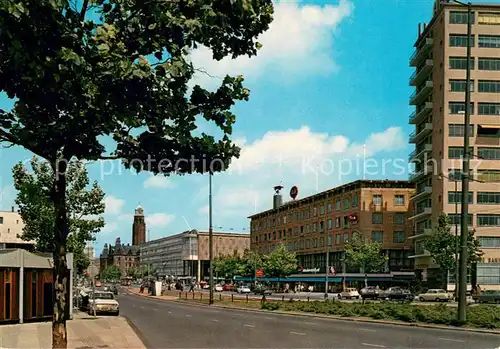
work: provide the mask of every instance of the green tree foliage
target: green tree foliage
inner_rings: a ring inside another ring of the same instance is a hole
[[[117,266],[113,265],[108,267],[102,272],[101,273],[100,278],[103,280],[120,280],[122,275],[121,276],[121,271]]]
[[[214,272],[217,277],[231,278],[234,276],[239,275],[239,271],[241,270],[242,266],[242,259],[236,252],[232,255],[229,254],[225,255],[221,255],[216,257],[213,262]]]
[[[23,163],[16,164],[13,168],[14,187],[18,190],[16,201],[21,217],[25,225],[20,236],[24,241],[35,241],[36,251],[45,252],[53,252],[55,247],[54,234],[55,225],[54,204],[50,199],[50,191],[53,187],[54,175],[49,163],[34,156],[30,162],[30,168],[25,167]],[[90,183],[87,170],[81,161],[72,161],[68,164],[66,195],[66,208],[68,219],[68,228],[69,234],[67,244],[69,252],[73,252],[76,270],[81,273],[89,266],[90,260],[84,249],[88,242],[93,240],[95,236],[104,225],[104,220],[101,216],[104,212],[104,192],[96,182]]]
[[[454,271],[457,263],[456,256],[457,246],[459,246],[460,235],[456,236],[451,231],[451,221],[448,215],[443,213],[439,216],[437,225],[432,234],[431,234],[424,240],[425,248],[431,255],[436,263],[445,271]],[[481,260],[482,252],[481,253],[478,239],[474,235],[474,231],[468,231],[468,266]]]
[[[264,271],[267,277],[271,277],[284,278],[298,270],[298,264],[297,259],[295,253],[288,251],[288,248],[283,244],[279,244],[274,251],[269,254],[265,255],[263,261]]]
[[[358,268],[365,273],[374,273],[383,271],[388,258],[382,251],[382,244],[365,238],[361,233],[353,233],[350,241],[346,244],[345,251],[345,260],[348,265]]]
[[[54,285],[53,348],[67,348],[66,315],[68,311],[68,271],[66,257],[69,228],[66,210],[67,164],[73,158],[81,160],[122,159],[126,167],[168,175],[172,173],[180,174],[214,172],[226,169],[232,158],[239,156],[239,149],[230,139],[235,116],[230,110],[234,102],[249,99],[249,90],[243,87],[243,77],[224,77],[219,88],[210,92],[199,86],[189,87],[197,68],[188,59],[189,51],[202,45],[211,50],[215,59],[256,55],[260,45],[255,39],[268,28],[272,20],[273,8],[271,0],[196,0],[192,1],[134,0],[2,0],[0,6],[0,90],[16,103],[11,110],[0,110],[0,142],[21,146],[48,161],[54,173],[53,188],[46,188],[54,207]],[[204,133],[196,136],[196,120],[200,117],[215,123],[221,131],[220,140]],[[106,136],[113,139],[116,146],[112,149],[107,148]]]

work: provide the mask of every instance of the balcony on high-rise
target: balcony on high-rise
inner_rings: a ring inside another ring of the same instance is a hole
[[[420,67],[413,73],[409,79],[409,82],[411,86],[416,86],[418,85],[426,79],[432,71],[433,65],[433,60],[431,59],[426,59],[424,64]]]
[[[423,101],[428,97],[432,90],[433,86],[433,82],[430,80],[426,81],[425,82],[425,83],[409,97],[409,104],[412,105],[417,105]]]
[[[410,66],[415,67],[424,59],[425,59],[430,51],[431,51],[433,43],[433,39],[431,38],[427,38],[423,41],[422,46],[421,46],[417,48],[416,49],[410,58]]]
[[[432,150],[432,144],[428,143],[427,143],[420,147],[419,147],[413,151],[409,154],[409,162],[415,162],[422,158],[426,153],[430,153]]]
[[[433,106],[433,102],[425,102],[425,103],[422,107],[417,113],[416,109],[409,117],[409,123],[412,124],[416,124],[421,120],[428,115],[429,115],[432,110]]]
[[[425,123],[424,127],[417,131],[418,130],[413,131],[409,136],[410,143],[417,143],[426,136],[430,134],[432,131],[432,123]]]

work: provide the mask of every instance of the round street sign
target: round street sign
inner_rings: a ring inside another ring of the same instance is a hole
[[[293,186],[290,190],[290,195],[293,200],[295,200],[298,194],[298,188],[297,186]]]
[[[262,269],[258,269],[256,272],[256,276],[258,277],[262,277],[264,274],[263,270]]]

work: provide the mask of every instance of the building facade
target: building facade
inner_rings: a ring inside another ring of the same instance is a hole
[[[415,126],[415,131],[410,134],[410,142],[416,145],[409,157],[410,161],[415,163],[415,170],[410,179],[415,185],[418,192],[411,198],[416,212],[411,218],[415,228],[412,238],[415,244],[413,256],[416,269],[421,270],[424,281],[436,279],[439,272],[424,244],[426,235],[431,233],[439,215],[443,212],[448,214],[460,233],[461,176],[463,151],[466,75],[467,27],[468,20],[467,7],[455,4],[436,1],[433,16],[428,25],[420,25],[414,53],[410,59],[410,65],[416,69],[409,82],[416,90],[410,97],[410,105],[415,106],[415,111],[410,115],[409,122]],[[483,249],[485,266],[481,262],[477,269],[477,281],[481,286],[500,285],[500,202],[500,5],[473,5],[472,31],[471,94],[470,156],[473,179],[470,183],[469,200],[469,229],[474,231]]]
[[[250,216],[251,236],[251,249],[265,254],[273,251],[278,244],[286,244],[289,250],[296,253],[300,270],[314,270],[326,274],[326,256],[329,252],[329,265],[338,273],[355,273],[361,271],[347,266],[343,262],[346,244],[355,232],[367,238],[381,243],[384,251],[389,257],[386,272],[411,271],[413,267],[409,258],[411,251],[411,245],[407,239],[413,230],[407,219],[410,198],[414,193],[414,185],[406,181],[376,181],[360,180],[301,199],[283,203],[280,194],[275,194],[273,209]]]
[[[24,224],[20,215],[16,210],[12,207],[11,211],[0,211],[0,249],[15,248],[21,248],[27,250],[33,250],[34,246],[34,242],[25,241],[18,237],[18,235],[21,235],[23,230]]]
[[[99,269],[101,272],[105,270],[111,266],[115,266],[119,268],[121,273],[121,277],[123,278],[129,275],[129,273],[137,268],[139,264],[139,246],[135,246],[128,244],[122,244],[119,236],[116,240],[114,245],[105,244],[103,251],[100,256],[99,265]]]
[[[206,280],[209,276],[209,235],[207,231],[191,230],[178,234],[150,241],[140,246],[140,261],[142,268],[148,268],[161,278],[196,278],[197,281]],[[213,241],[214,257],[236,253],[242,255],[245,250],[250,248],[250,239],[249,234],[217,232],[213,232]]]
[[[146,242],[146,226],[144,213],[143,208],[139,206],[136,208],[132,228],[132,246],[138,246]]]

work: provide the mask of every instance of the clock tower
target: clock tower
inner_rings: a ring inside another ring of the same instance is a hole
[[[132,245],[137,246],[135,245],[140,245],[146,242],[146,227],[144,213],[142,206],[138,206],[135,211],[134,220],[132,230]]]

